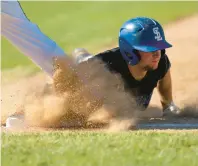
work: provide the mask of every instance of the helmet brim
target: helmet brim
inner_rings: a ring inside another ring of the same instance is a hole
[[[152,52],[160,50],[162,50],[172,47],[172,45],[165,41],[166,42],[162,42],[157,46],[148,46],[150,45],[143,46],[145,45],[139,46],[133,46],[134,49],[145,52]]]

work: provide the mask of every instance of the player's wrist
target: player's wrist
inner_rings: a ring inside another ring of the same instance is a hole
[[[171,100],[167,100],[163,99],[162,101],[161,99],[162,109],[164,110],[170,106],[172,104],[173,104],[175,103]]]

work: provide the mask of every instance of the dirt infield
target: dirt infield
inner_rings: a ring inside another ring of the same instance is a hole
[[[154,95],[151,102],[151,106],[148,110],[143,113],[146,119],[145,119],[140,122],[143,124],[197,124],[198,127],[198,72],[197,68],[198,62],[197,63],[198,47],[198,33],[196,29],[198,26],[198,14],[188,18],[182,19],[170,24],[165,27],[165,32],[167,40],[173,45],[173,48],[166,50],[172,65],[171,70],[172,74],[173,88],[173,94],[174,100],[177,105],[184,110],[183,117],[177,118],[160,118],[162,113],[160,109],[160,104],[157,92],[155,89]],[[2,78],[1,103],[1,120],[5,121],[6,117],[23,107],[22,103],[26,100],[28,95],[34,91],[42,90],[45,84],[48,79],[43,73],[39,73],[36,75],[27,77],[26,74],[23,74],[23,70],[17,71],[17,76],[11,80],[4,73]],[[26,77],[21,76],[18,80],[19,74],[20,73]],[[15,72],[13,70],[12,72],[13,77]],[[150,117],[154,117],[154,119],[150,119]]]

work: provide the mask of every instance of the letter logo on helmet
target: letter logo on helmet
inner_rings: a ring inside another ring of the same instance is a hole
[[[125,22],[120,29],[119,36],[119,45],[120,51],[123,57],[128,64],[132,65],[136,65],[139,61],[140,60],[138,56],[137,57],[135,49],[136,50],[137,50],[145,52],[151,52],[159,50],[163,50],[167,48],[172,47],[172,45],[167,42],[165,38],[164,32],[162,26],[155,20],[150,18],[144,17],[136,17]]]
[[[155,39],[158,41],[162,40],[161,33],[160,35],[159,29],[160,28],[156,27],[154,28],[153,29],[153,33],[156,34]]]

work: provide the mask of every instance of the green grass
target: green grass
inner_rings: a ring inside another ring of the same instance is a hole
[[[107,45],[117,44],[117,37],[120,26],[129,18],[139,16],[148,16],[156,19],[163,24],[167,23],[197,12],[198,2],[157,2],[152,2],[20,2],[26,14],[32,22],[36,23],[44,33],[57,42],[67,53],[71,53],[72,50],[77,47],[84,47],[95,53]],[[18,66],[30,66],[36,68],[35,65],[4,39],[2,39],[2,69],[12,68]]]
[[[184,133],[180,132],[168,133],[162,133],[139,131],[134,132],[112,133],[81,132],[56,132],[19,134],[2,134],[2,165],[5,166],[59,166],[132,166],[174,166],[184,166],[189,165],[194,166],[198,165],[198,132]]]

